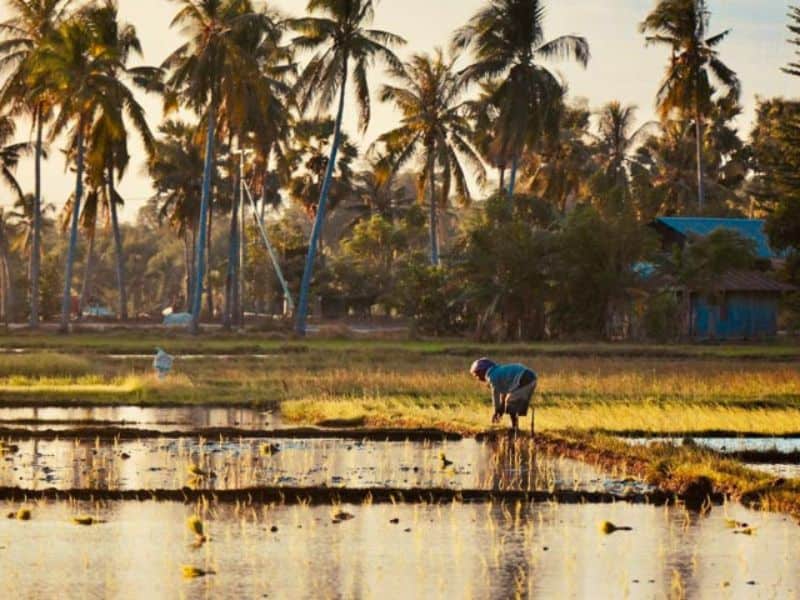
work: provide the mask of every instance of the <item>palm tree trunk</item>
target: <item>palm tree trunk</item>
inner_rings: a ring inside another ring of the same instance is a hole
[[[193,272],[194,270],[193,266],[192,249],[194,245],[190,239],[188,226],[183,231],[184,252],[185,270],[185,308],[188,310],[191,304],[192,284]]]
[[[216,112],[215,100],[213,96],[209,105],[208,124],[202,190],[199,227],[198,225],[199,234],[197,242],[197,270],[192,301],[192,319],[190,327],[191,333],[196,335],[199,331],[199,325],[204,276],[204,268],[205,264],[207,224],[209,220],[209,209],[213,167],[216,126]]]
[[[225,303],[223,313],[223,329],[230,330],[232,325],[235,320],[233,316],[236,311],[236,281],[238,253],[238,205],[236,201],[236,194],[234,194],[232,201],[229,236],[228,260],[225,287]],[[238,176],[232,175],[232,189],[236,189]]]
[[[206,298],[206,308],[209,319],[213,319],[215,313],[214,306],[214,292],[211,279],[210,270],[212,262],[213,230],[214,216],[213,209],[213,203],[212,198],[209,198],[208,226],[206,240],[205,278],[205,287],[207,291]]]
[[[500,190],[504,190],[506,186],[505,185],[505,173],[506,169],[505,166],[503,166],[498,168],[499,174],[499,184]]]
[[[337,156],[341,139],[341,129],[344,111],[344,104],[348,71],[348,58],[346,55],[343,64],[343,77],[341,86],[339,103],[335,125],[333,142],[320,195],[316,218],[311,235],[300,292],[295,329],[296,333],[301,336],[305,335],[309,296],[309,291],[316,255],[318,241],[324,222],[327,199],[333,176]]]
[[[124,321],[128,320],[127,303],[128,305],[125,278],[125,269],[124,271],[125,260],[124,251],[122,243],[117,211],[116,196],[113,167],[109,167],[108,172],[109,202],[116,257],[116,271],[118,287],[119,315],[120,320]]]
[[[84,268],[84,274],[78,308],[78,316],[79,320],[83,316],[83,312],[86,306],[87,296],[91,287],[91,281],[95,258],[95,224],[92,224],[92,228],[88,233],[88,246],[86,260]]]
[[[29,327],[38,329],[39,321],[39,297],[41,258],[41,170],[43,139],[43,111],[41,105],[37,109],[35,115],[37,131],[36,135],[35,156],[34,164],[35,170],[35,189],[34,194],[32,242],[29,271],[30,275],[30,306]]]
[[[2,312],[2,319],[5,326],[7,327],[11,318],[14,300],[13,295],[13,286],[11,280],[10,270],[8,256],[9,256],[7,239],[4,231],[0,230],[0,297],[0,312]],[[0,219],[0,227],[4,227],[4,222]]]
[[[427,171],[429,182],[429,195],[430,229],[429,233],[430,241],[430,258],[432,266],[439,266],[439,253],[438,242],[436,201],[435,178],[435,167],[434,148],[429,148],[428,152]]]
[[[512,162],[508,192],[509,199],[513,198],[515,190],[516,181],[518,166],[518,156],[515,154],[512,160]]]
[[[246,244],[247,240],[246,223],[247,207],[244,195],[244,155],[242,155],[240,164],[238,193],[239,215],[238,250],[236,279],[237,283],[237,300],[236,304],[237,310],[237,322],[239,326],[243,328],[245,324],[245,283],[244,279],[246,254]]]
[[[74,261],[78,237],[78,222],[83,191],[84,151],[84,125],[82,119],[78,126],[76,173],[75,199],[73,204],[69,243],[65,269],[64,287],[60,326],[59,333],[68,333],[71,308],[71,293]]]
[[[698,202],[698,208],[701,213],[704,208],[704,174],[702,150],[703,148],[703,127],[699,108],[697,108],[695,116],[696,138],[697,172]]]

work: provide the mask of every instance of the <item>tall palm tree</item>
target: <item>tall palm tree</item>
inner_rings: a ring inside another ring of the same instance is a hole
[[[423,165],[418,180],[418,199],[422,201],[426,187],[428,192],[430,237],[430,261],[434,266],[439,264],[439,248],[437,228],[437,205],[446,206],[453,183],[460,201],[468,203],[471,197],[462,161],[466,161],[483,179],[485,171],[479,156],[470,143],[471,129],[464,105],[460,98],[464,87],[464,79],[456,75],[453,66],[455,58],[447,60],[438,48],[433,55],[417,54],[404,64],[391,66],[389,72],[399,85],[384,85],[381,91],[381,101],[394,103],[402,115],[401,126],[382,135],[379,139],[390,150],[392,169],[395,173],[414,157],[419,156]],[[437,198],[436,169],[441,171],[442,177]]]
[[[236,42],[239,51],[230,53],[224,69],[225,75],[221,80],[218,122],[228,139],[230,192],[230,225],[228,266],[223,323],[226,328],[243,320],[241,273],[241,255],[244,249],[244,214],[240,215],[240,206],[244,210],[243,200],[240,196],[239,167],[243,149],[253,150],[257,148],[269,153],[279,142],[288,125],[289,116],[287,105],[291,89],[286,80],[295,70],[291,48],[281,45],[285,24],[275,15],[265,11],[260,19],[250,20],[248,26],[241,29]],[[243,3],[243,11],[254,11],[248,3]]]
[[[800,7],[796,6],[791,6],[789,9],[789,17],[791,22],[787,27],[793,36],[789,41],[790,44],[796,47],[800,47]],[[782,69],[783,72],[791,75],[800,77],[800,62],[792,62]],[[800,50],[795,50],[796,61],[800,56]]]
[[[148,169],[158,195],[159,209],[159,219],[167,218],[172,227],[182,239],[184,243],[186,310],[191,309],[192,285],[196,268],[193,252],[198,233],[204,162],[202,145],[198,141],[197,131],[185,123],[177,121],[166,121],[159,129],[160,135],[148,162]]]
[[[123,178],[130,159],[127,146],[128,134],[127,121],[136,130],[143,142],[147,151],[151,153],[153,148],[153,136],[146,119],[144,108],[135,100],[129,84],[134,83],[138,87],[147,87],[158,75],[157,70],[149,67],[128,67],[131,55],[142,55],[142,48],[134,26],[120,22],[116,0],[105,0],[101,3],[84,9],[87,22],[102,46],[108,54],[109,62],[108,76],[114,79],[113,91],[117,96],[101,102],[87,140],[87,164],[90,178],[95,184],[97,196],[110,218],[115,247],[117,280],[119,296],[119,319],[127,320],[127,299],[124,268],[125,261],[118,216],[118,207],[124,202],[116,189],[115,181]]]
[[[15,194],[17,201],[21,202],[24,196],[13,172],[17,165],[23,152],[27,149],[27,144],[9,143],[15,132],[14,120],[9,115],[1,115],[0,120],[0,178]],[[0,278],[2,302],[0,306],[0,312],[7,325],[13,306],[13,287],[11,283],[9,260],[9,240],[10,224],[2,209],[0,209]]]
[[[52,115],[52,99],[43,86],[30,86],[29,73],[32,67],[31,56],[64,19],[73,0],[7,0],[6,4],[13,16],[0,24],[0,69],[11,71],[0,93],[0,105],[11,105],[15,111],[30,115],[35,133],[35,183],[32,226],[32,239],[29,268],[30,278],[30,306],[29,325],[35,329],[39,323],[39,278],[41,258],[41,232],[42,228],[41,213],[41,165],[44,149],[43,129]]]
[[[86,11],[80,11],[61,24],[56,29],[33,54],[29,80],[32,87],[41,86],[53,99],[58,109],[49,135],[51,140],[64,133],[69,133],[67,158],[75,162],[76,180],[70,229],[70,240],[66,260],[60,331],[67,332],[69,327],[73,267],[77,243],[80,211],[83,198],[87,141],[92,133],[92,126],[99,114],[113,111],[116,105],[122,106],[128,116],[134,118],[132,108],[138,105],[132,93],[114,74],[123,69],[117,49],[105,45],[97,29],[91,25],[90,14]]]
[[[740,92],[740,83],[736,74],[720,60],[716,49],[729,34],[730,29],[714,35],[707,35],[710,16],[704,0],[661,0],[640,26],[641,33],[652,33],[646,39],[648,44],[659,44],[668,46],[671,51],[670,61],[656,97],[657,106],[662,119],[668,119],[675,110],[684,118],[688,116],[694,120],[696,144],[697,186],[698,208],[702,211],[704,207],[703,120],[713,108],[713,97],[716,90],[712,82],[725,89],[729,98],[738,99]]]
[[[305,110],[313,99],[317,99],[317,105],[320,110],[330,108],[338,92],[339,97],[331,150],[322,187],[301,285],[295,328],[299,335],[305,335],[309,292],[318,243],[325,217],[327,201],[340,144],[347,81],[351,74],[359,108],[359,124],[362,132],[366,130],[371,116],[368,77],[368,69],[377,58],[396,68],[400,62],[389,46],[404,44],[404,39],[389,32],[365,28],[374,17],[374,0],[309,0],[307,10],[312,13],[319,12],[325,16],[295,19],[292,26],[301,34],[294,39],[295,46],[304,50],[318,50],[301,74],[297,91],[301,108]]]
[[[500,81],[492,102],[498,107],[497,128],[500,141],[498,154],[511,156],[511,171],[508,192],[510,197],[514,192],[521,153],[543,132],[548,119],[548,112],[553,104],[561,101],[561,85],[553,74],[540,64],[541,60],[572,57],[583,66],[587,66],[590,56],[589,45],[585,38],[571,35],[559,37],[545,42],[543,26],[545,12],[542,0],[490,0],[487,5],[476,13],[465,26],[457,31],[453,39],[453,46],[458,49],[472,48],[475,61],[462,72],[471,81]]]
[[[184,35],[190,39],[174,51],[161,65],[169,74],[167,81],[167,108],[176,108],[180,97],[185,106],[204,116],[206,123],[205,153],[199,227],[196,254],[196,272],[191,311],[193,317],[190,329],[194,334],[198,333],[203,288],[207,232],[216,149],[217,118],[221,105],[226,78],[240,77],[236,72],[243,62],[249,66],[251,61],[244,56],[241,40],[247,31],[263,26],[266,15],[253,10],[251,0],[175,0],[180,7],[172,22],[173,27],[181,27]],[[250,75],[258,72],[247,68]]]
[[[596,196],[602,196],[601,201],[614,212],[618,212],[625,207],[629,207],[631,194],[630,185],[630,168],[635,160],[635,151],[638,145],[644,141],[646,134],[654,130],[656,124],[648,121],[636,129],[635,124],[637,107],[633,105],[624,105],[618,101],[610,101],[598,111],[597,133],[593,135],[592,151],[598,169],[592,179],[592,187]]]
[[[481,85],[481,92],[478,98],[466,103],[472,123],[472,134],[471,141],[480,154],[484,162],[498,171],[498,184],[501,191],[506,191],[505,178],[507,169],[512,161],[508,155],[508,150],[503,148],[503,139],[495,126],[500,114],[500,108],[496,103],[498,99],[497,91],[500,85],[499,81],[483,81]]]

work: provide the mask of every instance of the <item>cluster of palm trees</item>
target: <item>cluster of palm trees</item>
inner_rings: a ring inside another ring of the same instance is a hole
[[[392,104],[401,116],[398,126],[380,136],[367,152],[373,174],[360,182],[385,197],[402,169],[415,168],[418,197],[429,204],[430,262],[436,266],[440,259],[437,214],[453,197],[464,203],[471,201],[470,178],[486,183],[488,166],[498,171],[501,192],[512,198],[523,181],[529,192],[553,185],[556,169],[571,170],[560,182],[562,199],[582,176],[579,166],[587,161],[568,134],[585,130],[589,118],[566,106],[566,85],[546,65],[552,59],[569,59],[586,66],[591,58],[587,39],[575,35],[548,39],[544,33],[545,4],[539,0],[490,0],[451,38],[448,49],[416,54],[404,62],[394,52],[406,42],[391,32],[370,29],[377,0],[307,0],[307,17],[287,18],[251,0],[174,0],[178,10],[172,22],[186,40],[158,67],[131,67],[131,59],[142,50],[134,27],[120,22],[115,0],[6,0],[14,16],[0,25],[0,67],[7,75],[0,93],[0,137],[2,174],[24,198],[11,173],[23,152],[34,151],[35,188],[30,200],[30,325],[38,325],[42,200],[41,165],[48,143],[63,138],[67,160],[75,169],[75,190],[67,205],[70,239],[65,268],[61,329],[68,330],[75,254],[80,229],[90,242],[84,288],[91,274],[92,239],[100,214],[108,215],[115,241],[120,318],[127,318],[124,251],[117,212],[123,200],[115,188],[129,166],[129,131],[136,130],[149,154],[148,166],[165,215],[185,241],[186,291],[193,332],[197,332],[207,277],[212,204],[230,213],[224,323],[229,326],[241,318],[242,234],[246,211],[242,190],[251,188],[264,206],[280,202],[280,187],[303,205],[314,222],[296,312],[296,332],[305,333],[310,288],[327,212],[343,195],[341,183],[353,180],[351,166],[359,152],[346,134],[346,99],[351,92],[358,110],[358,130],[363,133],[371,121],[370,75],[377,62],[385,67],[390,81],[379,89],[379,100]],[[703,131],[721,87],[733,102],[740,91],[737,76],[720,61],[715,49],[728,32],[708,37],[708,12],[702,0],[661,0],[642,25],[649,42],[669,45],[672,57],[657,99],[663,121],[691,121],[695,127],[698,203],[704,201]],[[633,108],[614,103],[606,108],[600,120],[602,175],[612,189],[629,180],[639,135],[633,128]],[[137,89],[162,96],[165,110],[195,115],[195,126],[171,117],[154,136],[135,93]],[[33,125],[32,144],[10,145],[14,119],[25,115]],[[460,71],[454,63],[465,52],[472,61]]]

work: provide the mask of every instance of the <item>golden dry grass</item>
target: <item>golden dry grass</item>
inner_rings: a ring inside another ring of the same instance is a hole
[[[149,360],[76,359],[59,355],[62,367],[73,365],[76,373],[57,376],[37,366],[54,356],[50,354],[29,355],[0,371],[0,400],[38,402],[67,397],[83,403],[106,402],[280,405],[285,418],[302,424],[332,419],[365,420],[369,425],[436,426],[468,433],[488,428],[491,412],[488,390],[473,380],[467,372],[471,357],[369,348],[347,352],[312,351],[262,358],[241,356],[176,361],[172,374],[163,383],[155,379]],[[559,431],[568,429],[675,433],[694,431],[719,430],[781,434],[800,431],[800,374],[794,363],[727,359],[671,359],[604,357],[525,357],[509,354],[499,360],[525,362],[538,372],[540,384],[535,399],[537,429]]]

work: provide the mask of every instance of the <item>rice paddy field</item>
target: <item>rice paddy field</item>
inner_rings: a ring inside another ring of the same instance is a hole
[[[343,340],[262,340],[253,335],[200,338],[112,332],[68,336],[18,335],[0,339],[0,513],[0,581],[5,592],[21,597],[214,598],[274,597],[323,598],[417,597],[704,598],[800,597],[794,551],[800,543],[800,347],[791,345],[705,346],[646,346],[575,344],[484,346],[457,341]],[[489,392],[468,375],[469,362],[480,355],[529,365],[539,374],[533,438],[528,418],[517,436],[507,434],[508,421],[492,426]],[[171,373],[161,381],[152,370],[152,355],[157,345],[176,356]]]

